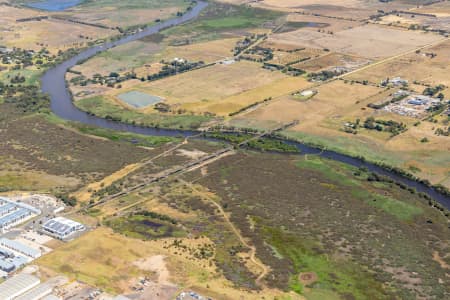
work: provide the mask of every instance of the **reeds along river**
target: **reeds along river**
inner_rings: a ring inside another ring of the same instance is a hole
[[[198,132],[185,130],[173,130],[144,127],[108,120],[94,116],[80,110],[73,104],[71,95],[66,87],[65,75],[68,70],[79,62],[90,58],[102,51],[137,40],[160,31],[167,28],[185,23],[197,17],[202,10],[206,8],[208,4],[202,1],[198,1],[196,5],[182,16],[158,23],[134,34],[125,36],[121,39],[92,47],[67,60],[46,72],[41,78],[42,86],[42,91],[49,94],[51,101],[51,109],[58,116],[64,119],[104,128],[147,135],[162,136],[182,136],[186,137],[198,134]],[[325,151],[296,142],[288,142],[295,145],[301,151],[301,155],[306,154],[316,154],[326,158],[349,164],[358,167],[365,167],[372,171],[388,177],[407,186],[414,188],[419,192],[426,193],[446,208],[450,210],[450,197],[440,193],[433,188],[405,177],[376,165],[366,162],[362,160],[331,151]]]

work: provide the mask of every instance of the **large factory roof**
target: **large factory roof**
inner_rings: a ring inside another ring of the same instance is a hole
[[[21,208],[19,209],[13,213],[6,215],[0,218],[0,227],[2,227],[11,223],[13,223],[17,221],[30,215],[32,213],[28,210],[23,208]]]
[[[44,283],[37,286],[18,297],[14,299],[17,300],[38,300],[52,293],[53,288],[52,287],[52,286],[46,283]]]
[[[41,256],[41,251],[27,246],[19,242],[5,238],[1,238],[0,241],[0,246],[4,247],[11,250],[15,251],[30,257],[35,258]]]
[[[31,289],[39,284],[40,282],[39,278],[29,274],[19,274],[11,278],[0,284],[0,299],[5,300],[11,300],[17,297]]]
[[[57,235],[60,237],[64,237],[72,233],[73,232],[84,229],[83,225],[75,221],[65,218],[61,217],[57,217],[47,221],[43,226],[44,230]]]

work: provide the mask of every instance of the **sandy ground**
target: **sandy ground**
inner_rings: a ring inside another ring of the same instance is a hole
[[[149,281],[143,291],[138,295],[136,299],[148,300],[157,299],[166,300],[173,299],[176,294],[178,290],[177,286],[169,281],[170,277],[170,273],[167,267],[165,262],[166,256],[162,255],[156,255],[137,260],[133,264],[140,269],[146,271],[155,273],[157,277],[155,281]]]
[[[177,152],[178,155],[184,156],[191,159],[195,160],[200,158],[203,156],[207,155],[208,154],[204,152],[199,150],[194,150],[178,149]]]
[[[136,261],[133,264],[142,270],[147,271],[153,272],[157,274],[157,278],[156,282],[160,284],[165,284],[169,283],[170,274],[166,266],[165,259],[166,257],[163,255],[155,255],[147,258],[143,258]]]

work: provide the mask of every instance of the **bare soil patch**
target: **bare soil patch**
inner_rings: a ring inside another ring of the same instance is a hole
[[[318,277],[316,273],[312,272],[307,272],[303,273],[300,273],[298,276],[299,282],[306,286],[315,283],[318,279]]]

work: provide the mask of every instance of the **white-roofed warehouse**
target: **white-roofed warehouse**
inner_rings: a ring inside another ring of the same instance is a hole
[[[19,224],[37,215],[41,214],[40,210],[24,203],[11,201],[10,199],[4,197],[0,197],[0,232],[3,233],[10,228]]]
[[[1,238],[0,241],[0,246],[12,250],[29,257],[35,259],[41,256],[43,254],[40,250],[32,248],[17,241],[8,239],[6,238]]]
[[[58,217],[51,219],[44,223],[43,228],[44,232],[57,238],[62,239],[66,238],[75,232],[84,230],[85,229],[84,225],[69,219],[62,217]]]
[[[53,290],[52,286],[46,283],[43,283],[26,292],[20,296],[14,299],[17,300],[39,300],[46,296],[51,294]]]
[[[5,300],[11,300],[25,293],[40,284],[39,278],[29,274],[20,274],[15,276],[14,276],[4,282],[0,284],[0,299]]]

